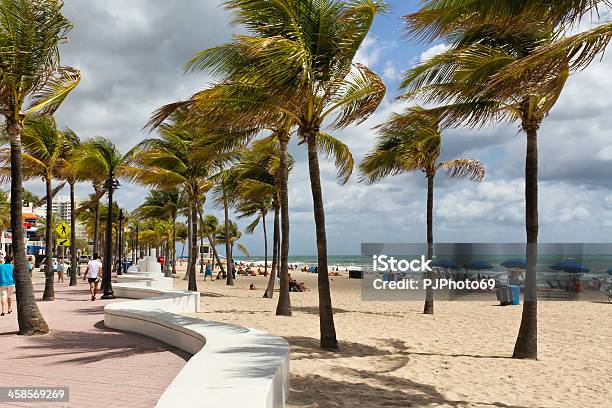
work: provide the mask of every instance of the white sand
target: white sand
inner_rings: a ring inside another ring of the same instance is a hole
[[[314,290],[304,293],[292,293],[293,317],[275,317],[276,300],[261,299],[267,280],[263,277],[253,278],[239,277],[235,288],[228,287],[222,282],[202,282],[199,275],[198,287],[206,296],[202,298],[203,312],[197,315],[201,318],[233,323],[260,329],[285,337],[291,343],[291,389],[289,407],[362,407],[367,408],[390,407],[612,407],[612,304],[584,302],[540,302],[539,327],[539,361],[523,361],[510,359],[520,320],[521,307],[500,307],[488,302],[437,302],[435,316],[421,315],[421,302],[361,302],[359,281],[337,276],[331,281],[336,327],[342,352],[330,353],[319,350],[316,275],[293,271],[293,276]],[[257,291],[248,291],[249,283],[256,283]],[[175,283],[184,288],[187,283],[178,278]]]

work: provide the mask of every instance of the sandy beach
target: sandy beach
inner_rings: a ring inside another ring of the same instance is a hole
[[[292,271],[293,276],[309,288],[308,292],[291,294],[293,317],[275,317],[276,301],[260,298],[267,279],[238,277],[235,287],[228,287],[221,281],[203,282],[198,275],[198,287],[202,294],[202,311],[196,317],[248,326],[282,336],[291,344],[291,392],[288,406],[292,408],[315,407],[492,407],[610,407],[612,402],[612,304],[585,302],[540,302],[539,361],[523,361],[510,359],[520,321],[521,307],[501,307],[489,302],[437,302],[435,316],[421,315],[421,302],[361,302],[359,281],[334,276],[331,282],[337,332],[342,347],[339,353],[322,352],[318,346],[319,331],[317,309],[316,275]],[[184,287],[187,282],[176,278],[175,286]],[[251,291],[247,288],[253,282],[259,290]]]

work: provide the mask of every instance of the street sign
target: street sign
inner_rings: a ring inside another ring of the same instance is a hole
[[[69,224],[65,221],[61,221],[60,223],[56,225],[55,230],[56,234],[61,238],[67,238],[69,237],[71,232],[71,228]]]
[[[69,247],[71,246],[71,242],[70,239],[59,239],[57,242],[57,246],[64,247]]]

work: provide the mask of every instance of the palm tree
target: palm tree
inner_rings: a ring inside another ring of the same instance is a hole
[[[208,214],[200,218],[200,230],[202,235],[206,236],[213,252],[213,259],[216,261],[220,268],[222,273],[226,273],[225,272],[216,248],[217,244],[215,240],[215,236],[220,228],[219,221],[214,215]]]
[[[199,197],[209,186],[206,181],[209,169],[206,161],[202,160],[194,153],[194,135],[197,131],[182,124],[179,117],[175,117],[171,123],[164,124],[160,129],[160,136],[142,141],[135,149],[136,153],[131,168],[127,170],[128,177],[137,183],[163,190],[172,190],[178,188],[185,192],[187,198],[189,223],[191,227],[190,240],[190,261],[187,273],[189,281],[188,286],[189,291],[197,291],[196,277],[197,247],[197,237]]]
[[[282,147],[277,132],[272,135],[264,139],[256,141],[242,154],[239,162],[235,167],[235,177],[238,181],[237,196],[237,211],[241,217],[257,217],[245,230],[250,234],[261,220],[264,227],[265,263],[267,272],[267,236],[265,224],[265,216],[270,209],[274,209],[273,247],[272,268],[268,284],[263,298],[272,298],[277,275],[280,238],[281,184],[281,167],[286,166],[289,172],[293,165],[293,158],[285,152],[281,154]],[[277,314],[284,316],[286,311],[291,311],[288,280],[288,271],[280,273],[282,282]],[[282,165],[281,160],[285,161]]]
[[[178,216],[180,196],[178,190],[163,191],[155,190],[151,190],[143,203],[136,209],[135,214],[141,218],[150,218],[168,221],[170,222],[169,226],[171,231],[170,238],[167,243],[168,248],[175,248],[176,244],[176,221]],[[170,263],[171,267],[171,273],[176,275],[175,262],[176,255],[174,249],[171,249],[171,257],[166,258],[166,264]]]
[[[71,258],[71,267],[70,286],[77,286],[77,280],[76,271],[78,267],[76,233],[76,213],[75,186],[77,182],[82,180],[84,175],[81,170],[80,161],[82,151],[80,138],[75,132],[70,129],[66,129],[63,133],[63,142],[60,167],[58,171],[61,177],[65,179],[68,183],[70,188],[71,214],[71,218],[70,222],[71,226],[71,244],[70,248]]]
[[[420,107],[413,107],[408,109],[402,114],[395,114],[386,122],[380,126],[380,135],[378,143],[373,152],[367,155],[360,165],[363,180],[369,183],[377,182],[389,176],[418,171],[423,171],[427,180],[427,259],[433,259],[433,217],[434,179],[439,170],[444,170],[449,177],[466,177],[473,181],[482,181],[485,174],[484,166],[477,160],[459,159],[439,162],[442,139],[439,127],[439,118]],[[427,288],[423,314],[434,314],[433,290]]]
[[[597,2],[586,0],[582,2],[561,1],[555,4],[516,2],[512,5],[509,1],[495,2],[497,9],[485,6],[480,2],[460,2],[461,6],[452,11],[440,3],[429,2],[421,11],[407,17],[410,33],[428,39],[440,36],[452,41],[452,49],[421,64],[405,75],[402,86],[407,92],[405,98],[416,98],[446,106],[439,109],[443,126],[465,124],[478,127],[487,122],[519,121],[527,137],[525,188],[527,251],[526,288],[522,319],[513,357],[537,359],[537,279],[536,272],[538,229],[538,159],[537,136],[542,122],[555,104],[570,73],[587,65],[600,52],[604,50],[612,34],[612,27],[608,24],[587,32],[564,38],[569,24],[578,21],[585,11],[595,6]],[[533,13],[534,8],[549,8],[543,13]]]
[[[104,271],[102,283],[102,288],[104,292],[102,299],[110,299],[115,298],[112,289],[111,274],[113,259],[112,236],[114,215],[112,210],[113,206],[113,198],[114,182],[115,176],[122,177],[127,166],[133,154],[133,150],[123,155],[111,141],[103,137],[99,136],[83,144],[83,160],[81,165],[84,172],[90,174],[97,170],[99,174],[107,175],[107,181],[105,184],[105,189],[108,196],[107,226],[106,229],[106,247],[104,259]]]
[[[23,166],[23,176],[27,178],[42,178],[46,187],[46,226],[45,249],[46,256],[45,277],[45,286],[42,301],[54,301],[54,289],[53,256],[54,252],[53,241],[52,206],[53,194],[52,181],[63,161],[62,156],[64,145],[64,135],[56,127],[54,119],[49,116],[34,116],[26,122],[21,137],[22,144],[25,152],[22,156]]]
[[[24,188],[22,190],[22,199],[24,203],[32,203],[32,204],[36,203],[40,201],[40,197],[29,191]],[[7,155],[7,156],[10,155],[10,151]],[[9,168],[9,172],[10,174],[10,170]]]
[[[0,68],[0,105],[2,113],[6,119],[6,131],[10,139],[11,155],[11,220],[18,313],[19,333],[26,335],[47,334],[48,328],[36,304],[30,275],[27,271],[23,228],[21,228],[22,218],[22,172],[21,139],[24,123],[35,113],[40,112],[51,114],[56,111],[67,96],[76,86],[81,78],[79,72],[73,69],[60,66],[58,45],[64,40],[73,25],[60,13],[64,3],[57,1],[0,0]]]
[[[366,120],[384,98],[385,87],[380,78],[365,66],[352,63],[355,55],[370,29],[374,16],[384,8],[383,1],[367,0],[344,2],[323,0],[314,2],[298,1],[289,3],[275,2],[230,1],[225,4],[236,16],[234,23],[245,25],[250,35],[235,36],[234,42],[199,52],[188,65],[189,70],[209,70],[223,79],[222,85],[211,91],[198,93],[187,104],[201,114],[202,108],[210,114],[209,119],[226,111],[243,111],[252,106],[260,115],[240,115],[231,127],[241,127],[240,120],[246,127],[255,123],[266,128],[271,123],[277,123],[278,116],[287,116],[291,126],[297,125],[299,140],[307,145],[317,235],[319,311],[322,349],[338,350],[332,309],[327,264],[327,249],[324,212],[318,159],[319,139],[326,137],[321,130],[327,120],[334,118],[331,124],[336,129]],[[153,126],[170,111],[186,104],[174,104],[161,109],[152,121]],[[348,160],[340,160],[345,177],[350,175]],[[281,255],[281,273],[283,269],[284,248]],[[281,184],[281,201],[285,201]],[[288,235],[283,231],[283,240]],[[211,108],[211,100],[216,101]]]
[[[238,241],[242,236],[242,232],[239,230],[237,225],[234,221],[230,220],[229,223],[229,229],[228,227],[229,234],[227,234],[225,228],[221,230],[216,234],[215,239],[219,244],[230,244],[230,254],[233,250],[234,244],[245,256],[249,257],[250,255],[248,249],[242,244]],[[229,236],[229,239],[225,238]]]
[[[213,194],[215,195],[217,204],[223,209],[224,215],[223,235],[227,236],[231,236],[231,225],[229,217],[230,197],[237,188],[234,172],[232,168],[224,169],[223,167],[219,167],[219,172],[212,177],[215,180],[216,184]],[[227,285],[234,286],[234,272],[235,268],[232,251],[233,247],[232,242],[228,240],[219,241],[217,238],[218,234],[215,241],[225,244],[227,274],[226,281]]]

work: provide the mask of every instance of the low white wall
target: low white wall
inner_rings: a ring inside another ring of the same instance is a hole
[[[284,407],[289,391],[289,345],[284,339],[258,330],[183,316],[176,313],[191,313],[199,311],[199,293],[147,287],[140,283],[113,284],[115,296],[141,300],[113,303],[105,306],[105,325],[111,328],[140,333],[172,345],[193,355],[161,397],[157,404],[158,408],[195,407],[220,407],[277,408]]]

